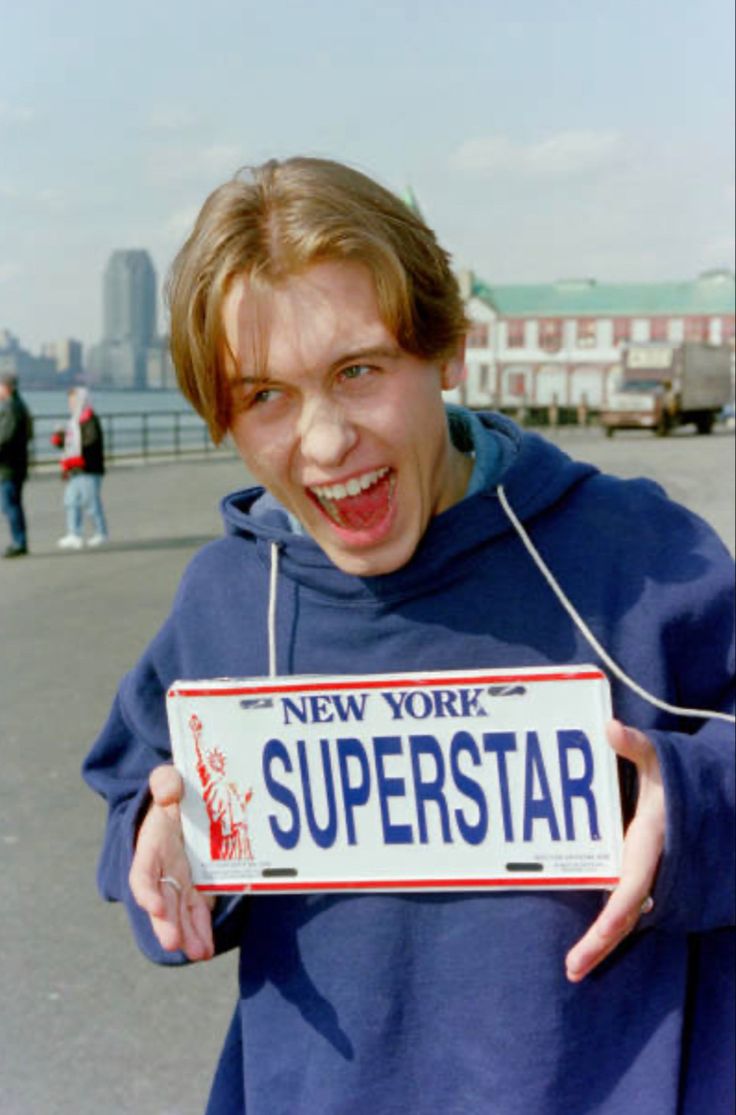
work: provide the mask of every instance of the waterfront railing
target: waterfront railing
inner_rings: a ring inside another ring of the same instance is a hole
[[[195,413],[180,410],[166,411],[99,413],[105,441],[105,453],[107,461],[175,457],[192,454],[207,454],[223,451],[213,444],[205,423]],[[54,432],[65,428],[69,415],[34,415],[34,434],[32,446],[32,461],[36,466],[60,461],[60,451],[51,444],[51,437]]]

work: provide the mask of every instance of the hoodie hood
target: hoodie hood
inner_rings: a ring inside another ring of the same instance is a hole
[[[379,598],[385,601],[413,594],[414,589],[426,591],[427,580],[455,576],[457,563],[483,543],[514,530],[498,498],[496,483],[478,488],[471,479],[470,495],[432,519],[411,561],[394,572],[373,577],[357,578],[338,569],[309,535],[294,532],[289,514],[282,505],[261,487],[251,487],[227,496],[220,504],[227,534],[253,539],[266,565],[270,564],[270,547],[278,546],[280,573],[307,587],[347,600]],[[482,438],[494,440],[504,465],[500,475],[509,503],[522,521],[528,521],[555,503],[574,486],[597,471],[594,466],[574,460],[538,435],[523,431],[509,419],[495,413],[467,414],[475,445]]]

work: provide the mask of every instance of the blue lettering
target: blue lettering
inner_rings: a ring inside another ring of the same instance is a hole
[[[425,802],[432,801],[438,806],[444,843],[452,843],[447,805],[444,795],[445,764],[439,744],[435,737],[430,735],[410,735],[411,758],[416,801],[419,838],[421,843],[428,844],[428,837],[425,810]],[[434,777],[430,780],[423,779],[420,761],[421,755],[430,756],[434,766]]]
[[[392,716],[394,720],[402,718],[402,705],[407,692],[403,691],[395,693],[390,691],[383,691],[382,695],[384,699],[388,704],[392,712]]]
[[[523,841],[532,840],[532,825],[535,820],[545,820],[549,826],[551,838],[557,842],[560,838],[559,829],[554,811],[550,789],[537,733],[529,730],[527,737],[525,772],[525,787]],[[539,784],[541,794],[538,798],[534,796],[534,787],[535,777]]]
[[[316,723],[327,723],[334,720],[334,714],[330,697],[323,695],[310,696],[308,700],[311,711],[311,722]]]
[[[306,820],[311,834],[316,844],[322,848],[329,848],[335,843],[337,828],[337,814],[334,790],[334,785],[328,739],[321,738],[320,743],[323,776],[327,800],[327,808],[328,812],[326,824],[321,828],[318,824],[315,816],[310,774],[304,739],[297,740],[297,746],[304,798]]]
[[[384,769],[385,757],[402,754],[401,737],[395,736],[379,736],[373,738],[374,751],[384,839],[385,844],[402,844],[413,843],[412,827],[408,824],[396,824],[390,820],[388,798],[405,796],[405,782],[403,778],[389,778]]]
[[[349,719],[355,719],[361,721],[364,719],[366,701],[368,695],[364,693],[360,695],[348,694],[344,697],[338,694],[334,695],[333,702],[339,719],[343,722]]]
[[[406,710],[413,719],[422,719],[432,715],[433,709],[433,702],[429,694],[422,690],[417,690],[409,692],[406,696],[405,701]]]
[[[508,752],[516,751],[517,747],[515,733],[509,731],[483,733],[483,742],[485,751],[496,755],[499,785],[501,800],[504,835],[505,841],[510,842],[514,840],[513,824],[510,799],[508,773],[506,761],[506,756]]]
[[[557,732],[561,782],[564,812],[566,837],[569,841],[575,839],[575,832],[572,797],[582,798],[587,807],[589,830],[592,839],[599,840],[600,836],[595,798],[591,787],[594,771],[593,757],[590,743],[587,737],[582,731],[575,729],[564,729]],[[577,777],[570,775],[569,752],[573,749],[580,752],[583,758],[583,773]]]
[[[362,743],[356,739],[347,737],[337,739],[338,760],[345,810],[347,838],[349,844],[354,845],[356,841],[355,823],[353,814],[356,807],[365,805],[369,799],[370,789],[370,771],[368,759]],[[351,759],[357,760],[361,775],[360,781],[354,783],[350,782],[349,763]]]
[[[290,715],[296,718],[299,722],[304,724],[308,723],[307,711],[305,705],[305,697],[299,698],[300,708],[295,701],[287,697],[282,697],[281,702],[284,719],[284,724],[291,724]]]
[[[298,842],[300,833],[300,820],[297,802],[293,794],[287,787],[275,780],[271,768],[275,759],[281,762],[286,772],[291,773],[292,763],[285,745],[279,739],[270,739],[263,748],[263,767],[265,784],[271,797],[288,809],[292,817],[292,825],[290,829],[283,829],[274,815],[269,815],[269,823],[274,837],[279,845],[286,850],[292,850]]]
[[[478,716],[484,717],[488,715],[484,707],[479,702],[479,697],[483,691],[480,687],[473,689],[464,689],[460,691],[461,711],[461,715],[465,717]]]
[[[438,718],[448,716],[455,718],[459,715],[456,708],[456,704],[458,699],[458,695],[455,691],[442,689],[434,691],[435,714]]]
[[[455,818],[462,837],[467,843],[475,845],[482,843],[486,837],[488,826],[488,810],[486,800],[481,786],[461,770],[459,763],[461,753],[468,753],[475,767],[481,765],[481,756],[476,743],[471,734],[465,731],[457,731],[453,737],[450,750],[450,761],[453,780],[458,790],[476,804],[478,811],[478,822],[474,825],[469,825],[461,809],[455,809]]]

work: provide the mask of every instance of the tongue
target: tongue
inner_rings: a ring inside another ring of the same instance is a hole
[[[381,521],[388,511],[391,486],[391,479],[390,474],[384,477],[368,489],[354,496],[348,496],[332,504],[335,511],[335,516],[340,526],[353,530],[365,529]]]

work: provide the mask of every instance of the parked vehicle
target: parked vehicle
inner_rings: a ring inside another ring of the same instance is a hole
[[[736,429],[736,407],[734,402],[729,402],[721,410],[718,421],[728,430],[732,430]]]
[[[626,345],[622,353],[622,371],[620,384],[600,414],[600,422],[609,438],[618,429],[650,429],[663,437],[677,426],[693,423],[700,434],[709,434],[721,409],[731,398],[731,348],[727,345],[717,345],[695,342],[685,342],[678,345],[654,343]]]

